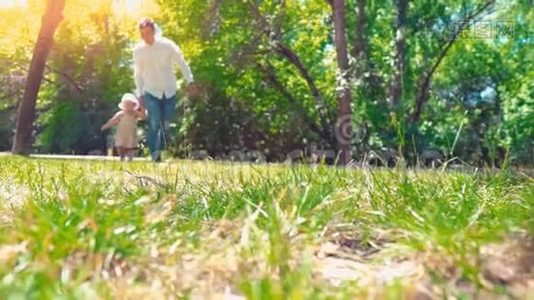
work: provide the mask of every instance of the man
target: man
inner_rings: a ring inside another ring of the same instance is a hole
[[[148,144],[152,160],[156,162],[161,161],[161,150],[163,150],[166,129],[168,129],[174,115],[177,101],[176,97],[177,87],[173,66],[178,65],[181,72],[187,83],[187,92],[189,96],[195,96],[197,92],[192,73],[179,47],[171,40],[161,37],[156,37],[156,24],[150,19],[144,19],[138,24],[142,40],[134,49],[133,53],[136,94],[142,107],[146,107],[148,114],[147,118],[148,126]]]

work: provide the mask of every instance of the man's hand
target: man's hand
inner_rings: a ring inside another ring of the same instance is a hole
[[[194,83],[191,83],[187,85],[186,91],[188,95],[188,97],[195,97],[199,95],[199,90],[198,86]]]
[[[145,105],[144,107],[144,98],[145,97],[141,96],[137,98],[139,105],[140,110],[141,109],[144,109]]]

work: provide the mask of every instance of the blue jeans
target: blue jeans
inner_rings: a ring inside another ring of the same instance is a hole
[[[148,128],[148,132],[147,143],[152,156],[152,159],[155,160],[159,158],[160,152],[164,148],[166,139],[165,132],[175,115],[177,100],[175,95],[168,98],[164,95],[162,99],[156,97],[150,94],[145,92],[144,97],[146,107],[148,114],[147,118]]]

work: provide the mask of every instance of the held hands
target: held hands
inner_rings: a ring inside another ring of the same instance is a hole
[[[138,118],[138,119],[143,120],[147,117],[146,116],[144,98],[145,97],[141,96],[137,99],[139,104],[137,111],[136,109],[136,114]]]
[[[139,106],[140,109],[144,109],[145,105],[144,104],[144,98],[145,97],[141,96],[137,98],[139,105]]]

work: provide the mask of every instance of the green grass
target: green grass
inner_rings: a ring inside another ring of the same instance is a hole
[[[534,181],[526,175],[507,173],[471,173],[423,171],[339,169],[323,166],[267,166],[183,161],[156,165],[145,162],[126,164],[112,162],[41,160],[0,156],[0,298],[4,299],[185,298],[222,299],[225,294],[240,295],[248,299],[392,299],[415,298],[425,290],[437,297],[477,298],[481,295],[531,297],[533,289],[527,286],[518,294],[515,279],[493,280],[487,274],[485,263],[498,259],[485,251],[514,240],[521,247],[534,234]],[[534,272],[521,272],[521,278],[534,278]]]

